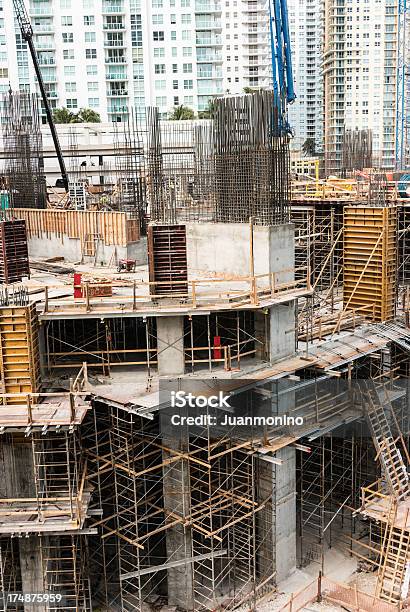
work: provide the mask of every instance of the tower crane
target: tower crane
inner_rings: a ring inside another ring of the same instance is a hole
[[[274,99],[275,106],[278,112],[279,122],[279,132],[291,134],[291,129],[287,121],[287,105],[293,103],[296,98],[293,79],[292,57],[288,13],[287,0],[269,0],[269,11],[272,65],[272,72]]]
[[[24,4],[24,0],[13,0],[13,4],[16,16],[21,32],[22,38],[27,42],[30,52],[41,94],[42,99],[48,123],[51,133],[61,173],[61,184],[68,192],[68,176],[58,136],[54,122],[50,105],[40,67],[33,40],[33,31],[31,23]]]

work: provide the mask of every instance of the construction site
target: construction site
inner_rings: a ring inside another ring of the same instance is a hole
[[[400,186],[378,170],[364,169],[369,159],[367,138],[354,168],[345,170],[345,178],[322,179],[314,172],[296,176],[290,167],[289,138],[282,131],[271,91],[216,99],[213,119],[181,122],[160,121],[155,108],[114,127],[115,164],[98,168],[104,180],[91,185],[76,173],[78,150],[72,138],[68,191],[46,184],[36,96],[9,92],[2,101],[3,156],[0,237],[0,353],[1,375],[0,436],[0,585],[2,610],[53,610],[100,611],[299,610],[314,601],[330,601],[337,609],[390,611],[407,607],[410,552],[409,428],[410,274],[409,204]],[[180,390],[198,395],[229,394],[230,408],[216,408],[219,427],[210,420],[173,427],[171,416],[196,415],[195,410],[171,407],[171,393]],[[347,580],[329,578],[329,556],[335,549],[370,579],[373,588],[364,592]],[[307,569],[313,578],[283,603],[277,603],[278,592],[298,573]],[[34,603],[16,594],[44,594]],[[243,417],[248,426],[238,425],[234,415]],[[256,426],[254,416],[269,417]]]

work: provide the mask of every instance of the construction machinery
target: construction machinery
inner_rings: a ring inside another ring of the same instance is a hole
[[[33,29],[28,15],[23,0],[13,0],[13,4],[16,16],[21,32],[22,38],[26,41],[29,48],[39,86],[48,124],[50,129],[61,173],[61,179],[57,180],[56,187],[63,187],[68,193],[68,176],[58,136],[54,122],[52,112],[41,71],[33,41]]]

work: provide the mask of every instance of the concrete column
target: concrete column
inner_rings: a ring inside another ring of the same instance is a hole
[[[276,582],[279,583],[290,575],[296,568],[296,449],[289,447],[279,450],[276,454],[277,458],[283,460],[283,465],[279,466],[274,466],[276,471],[275,501],[276,527]]]
[[[157,317],[157,335],[158,357],[158,374],[163,377],[172,376],[179,376],[184,374],[185,365],[184,360],[184,320],[182,316],[166,316],[164,317]]]
[[[255,344],[256,353],[255,356],[257,360],[264,361],[269,361],[270,359],[269,355],[270,351],[269,326],[269,322],[270,318],[268,313],[267,315],[264,310],[257,310],[254,315],[255,329],[255,337],[258,341]]]
[[[274,362],[292,355],[295,353],[295,313],[294,302],[277,305],[270,307],[270,361]]]
[[[163,493],[165,514],[172,513],[182,518],[189,516],[191,500],[190,498],[189,467],[188,461],[183,459],[163,468]],[[168,605],[177,607],[185,611],[194,611],[193,565],[189,562],[167,570],[168,600]],[[193,557],[192,544],[192,535],[190,526],[184,526],[182,522],[166,530],[166,547],[168,560],[177,561]],[[187,441],[183,434],[179,437],[163,437],[163,443],[166,447],[181,451],[186,449]],[[164,460],[173,454],[164,452]]]
[[[20,442],[9,442],[5,439],[2,444],[1,479],[1,492],[7,498],[32,498],[36,497],[34,477],[34,470],[31,441],[27,440]],[[23,593],[45,593],[45,587],[43,576],[42,551],[42,540],[36,535],[19,538],[19,553]],[[25,612],[46,612],[46,606],[25,604],[24,608]]]

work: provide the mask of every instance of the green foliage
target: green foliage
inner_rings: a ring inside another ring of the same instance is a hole
[[[195,119],[195,115],[194,111],[190,108],[183,105],[182,105],[175,107],[169,117],[169,120],[190,120]]]
[[[62,107],[63,108],[58,108],[53,111],[53,119],[56,124],[86,123],[100,123],[101,119],[99,113],[89,108],[84,108],[80,109],[78,113],[73,113],[68,108]]]
[[[302,150],[305,156],[308,157],[314,157],[316,154],[316,146],[315,139],[313,138],[307,138],[303,145],[302,146]]]

